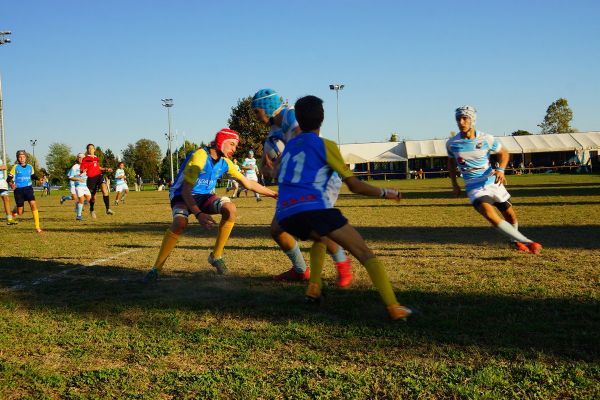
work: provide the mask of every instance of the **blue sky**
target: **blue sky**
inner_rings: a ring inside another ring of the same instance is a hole
[[[174,98],[173,128],[194,142],[209,141],[226,122],[236,101],[264,87],[272,87],[292,102],[302,95],[313,94],[325,99],[326,119],[322,134],[337,141],[336,94],[328,89],[330,83],[345,83],[339,102],[341,143],[351,143],[387,140],[393,131],[407,139],[444,138],[454,129],[453,109],[467,103],[479,109],[478,128],[498,136],[522,129],[537,133],[547,107],[560,96],[567,99],[575,115],[572,125],[581,131],[600,130],[600,77],[597,66],[600,60],[600,2],[596,1],[383,1],[217,1],[160,1],[106,0],[101,2],[64,0],[32,1],[4,0],[0,17],[0,30],[12,30],[12,43],[0,47],[0,70],[3,80],[5,130],[10,160],[18,148],[30,150],[29,139],[37,139],[36,156],[43,162],[51,142],[68,143],[76,153],[89,142],[117,152],[141,138],[153,139],[166,149],[167,113],[161,105],[161,98]]]

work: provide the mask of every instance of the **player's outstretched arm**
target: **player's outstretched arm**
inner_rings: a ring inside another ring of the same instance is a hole
[[[362,181],[355,176],[350,176],[344,180],[349,189],[354,193],[373,197],[377,197],[396,200],[399,201],[401,198],[401,193],[397,190],[393,189],[389,189],[379,188],[366,183]]]
[[[258,183],[259,182],[249,180],[243,176],[238,176],[240,177],[235,178],[246,188],[255,192],[263,195],[268,197],[277,198],[277,192],[274,191]]]

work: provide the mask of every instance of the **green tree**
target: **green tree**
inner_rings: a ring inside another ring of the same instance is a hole
[[[567,100],[563,98],[559,98],[548,107],[544,121],[538,125],[541,129],[541,134],[567,133],[574,132],[574,128],[571,128],[570,123],[573,117],[573,113],[568,104]]]
[[[126,165],[127,166],[132,166],[134,165],[136,160],[135,157],[135,146],[132,144],[128,144],[126,148],[121,152],[122,154],[122,160]]]
[[[111,149],[107,149],[104,153],[104,161],[103,166],[108,167],[115,169],[117,165],[117,159],[115,155],[112,151]]]
[[[398,134],[396,133],[392,133],[390,137],[389,142],[398,142]]]
[[[532,135],[531,133],[525,130],[518,130],[511,133],[511,136],[523,136]]]
[[[153,181],[158,178],[159,169],[159,165],[161,158],[161,153],[160,146],[154,141],[147,139],[140,139],[135,143],[134,150],[134,162],[130,165],[135,171],[139,175],[146,181]]]
[[[46,164],[48,173],[49,173],[52,184],[65,184],[67,180],[66,174],[75,161],[75,157],[71,152],[71,148],[67,144],[61,143],[53,143],[50,144],[46,158]]]
[[[229,128],[236,130],[241,135],[241,140],[235,155],[245,155],[250,149],[254,150],[257,159],[262,158],[262,145],[269,132],[269,128],[257,120],[251,107],[251,97],[249,96],[238,101],[237,105],[231,108],[231,113],[228,122]]]

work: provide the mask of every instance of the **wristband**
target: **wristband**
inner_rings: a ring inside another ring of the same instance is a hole
[[[496,170],[497,171],[503,172],[504,174],[505,170],[506,169],[499,167],[497,167]]]

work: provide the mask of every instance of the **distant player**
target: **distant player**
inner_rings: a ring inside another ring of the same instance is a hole
[[[71,168],[68,173],[69,181],[73,183],[75,191],[76,207],[75,206],[76,221],[82,221],[83,219],[82,214],[84,203],[87,199],[89,203],[91,199],[91,193],[87,185],[87,176],[85,171],[81,171],[80,164],[85,156],[82,152],[77,155],[77,161]]]
[[[256,161],[253,150],[248,150],[248,157],[245,158],[241,166],[241,170],[244,175],[248,180],[258,182],[258,174],[257,176],[258,169]],[[261,201],[260,194],[255,192],[255,197],[257,202]],[[237,192],[237,198],[239,195],[244,188],[239,188]]]
[[[183,162],[173,185],[170,190],[170,198],[173,216],[173,221],[170,227],[166,232],[158,255],[153,267],[145,276],[144,282],[148,283],[156,280],[160,271],[169,255],[187,226],[189,215],[192,214],[204,228],[209,228],[217,224],[211,215],[222,214],[214,248],[208,257],[208,261],[220,275],[227,274],[227,269],[223,256],[224,248],[232,230],[236,219],[236,205],[227,197],[218,197],[213,193],[218,179],[225,174],[229,174],[250,190],[257,192],[270,197],[277,197],[277,193],[255,182],[249,180],[236,170],[230,159],[233,155],[239,142],[239,134],[233,130],[225,128],[217,133],[214,140],[209,147],[201,148],[189,154]]]
[[[116,193],[115,205],[118,205],[120,200],[124,205],[125,201],[125,198],[129,191],[125,173],[124,169],[126,165],[122,162],[118,163],[118,168],[115,173],[115,189]]]
[[[90,207],[90,214],[93,219],[97,218],[94,210],[97,190],[101,189],[106,210],[106,214],[111,215],[115,213],[110,208],[110,204],[108,187],[104,181],[104,177],[102,173],[104,171],[112,172],[112,168],[105,168],[100,166],[99,159],[95,154],[95,146],[89,143],[86,147],[86,154],[80,165],[81,170],[87,174],[87,185],[91,194],[91,200],[89,201]]]
[[[236,194],[239,189],[239,182],[228,174],[228,180],[226,188],[226,195],[232,189],[234,198]],[[241,170],[237,159],[234,158],[232,161],[236,170],[241,173]]]
[[[281,140],[284,144],[301,132],[297,121],[294,108],[284,104],[280,96],[272,89],[261,89],[253,97],[251,105],[258,120],[264,124],[269,126],[270,130],[267,140]],[[310,272],[300,251],[297,241],[280,227],[274,216],[271,226],[271,235],[275,241],[292,262],[292,268],[274,277],[277,281],[301,281],[309,279]],[[338,274],[337,286],[346,287],[350,285],[352,280],[352,269],[350,260],[342,247],[330,241],[327,244],[328,251],[335,263]],[[277,170],[279,165],[280,157],[271,159],[264,150],[261,165],[263,174],[272,178],[277,178]],[[334,173],[330,178],[326,191],[332,208],[336,201],[342,182],[338,175]]]
[[[496,138],[475,129],[476,111],[474,107],[466,105],[455,109],[455,118],[460,132],[449,140],[446,145],[448,154],[448,169],[453,188],[454,195],[459,197],[461,190],[457,182],[456,170],[457,166],[463,176],[467,195],[474,208],[500,232],[510,238],[513,244],[517,250],[536,254],[540,253],[542,246],[521,234],[518,229],[517,217],[510,201],[510,196],[505,187],[506,180],[504,172],[509,159],[508,153]],[[499,166],[493,169],[489,161],[489,155],[492,151],[497,154]],[[495,208],[499,210],[504,219],[497,214]]]
[[[12,212],[10,206],[10,201],[8,188],[8,184],[6,178],[6,172],[7,168],[2,159],[0,159],[0,197],[3,203],[6,217],[7,221],[7,225],[14,225],[18,223],[14,218],[13,220]]]
[[[397,300],[383,264],[371,251],[361,236],[336,207],[332,209],[326,194],[329,178],[336,171],[352,192],[368,196],[399,200],[401,195],[397,190],[376,188],[355,177],[345,164],[335,142],[319,137],[324,115],[322,100],[314,96],[306,96],[298,100],[295,105],[297,119],[302,132],[288,142],[283,153],[279,170],[279,193],[276,211],[277,222],[285,231],[302,240],[310,240],[314,242],[310,252],[311,275],[306,295],[310,301],[318,301],[321,297],[322,286],[321,275],[326,248],[323,238],[334,241],[345,248],[365,266],[373,283],[377,288],[391,318],[395,320],[406,319],[412,315],[412,310],[399,304]]]
[[[13,190],[16,206],[17,215],[22,215],[24,211],[24,204],[26,200],[29,203],[33,216],[35,227],[37,233],[42,233],[42,230],[40,226],[39,215],[33,188],[33,179],[37,179],[33,166],[27,163],[27,156],[25,150],[20,150],[16,152],[17,164],[14,165],[9,172],[7,181]]]

